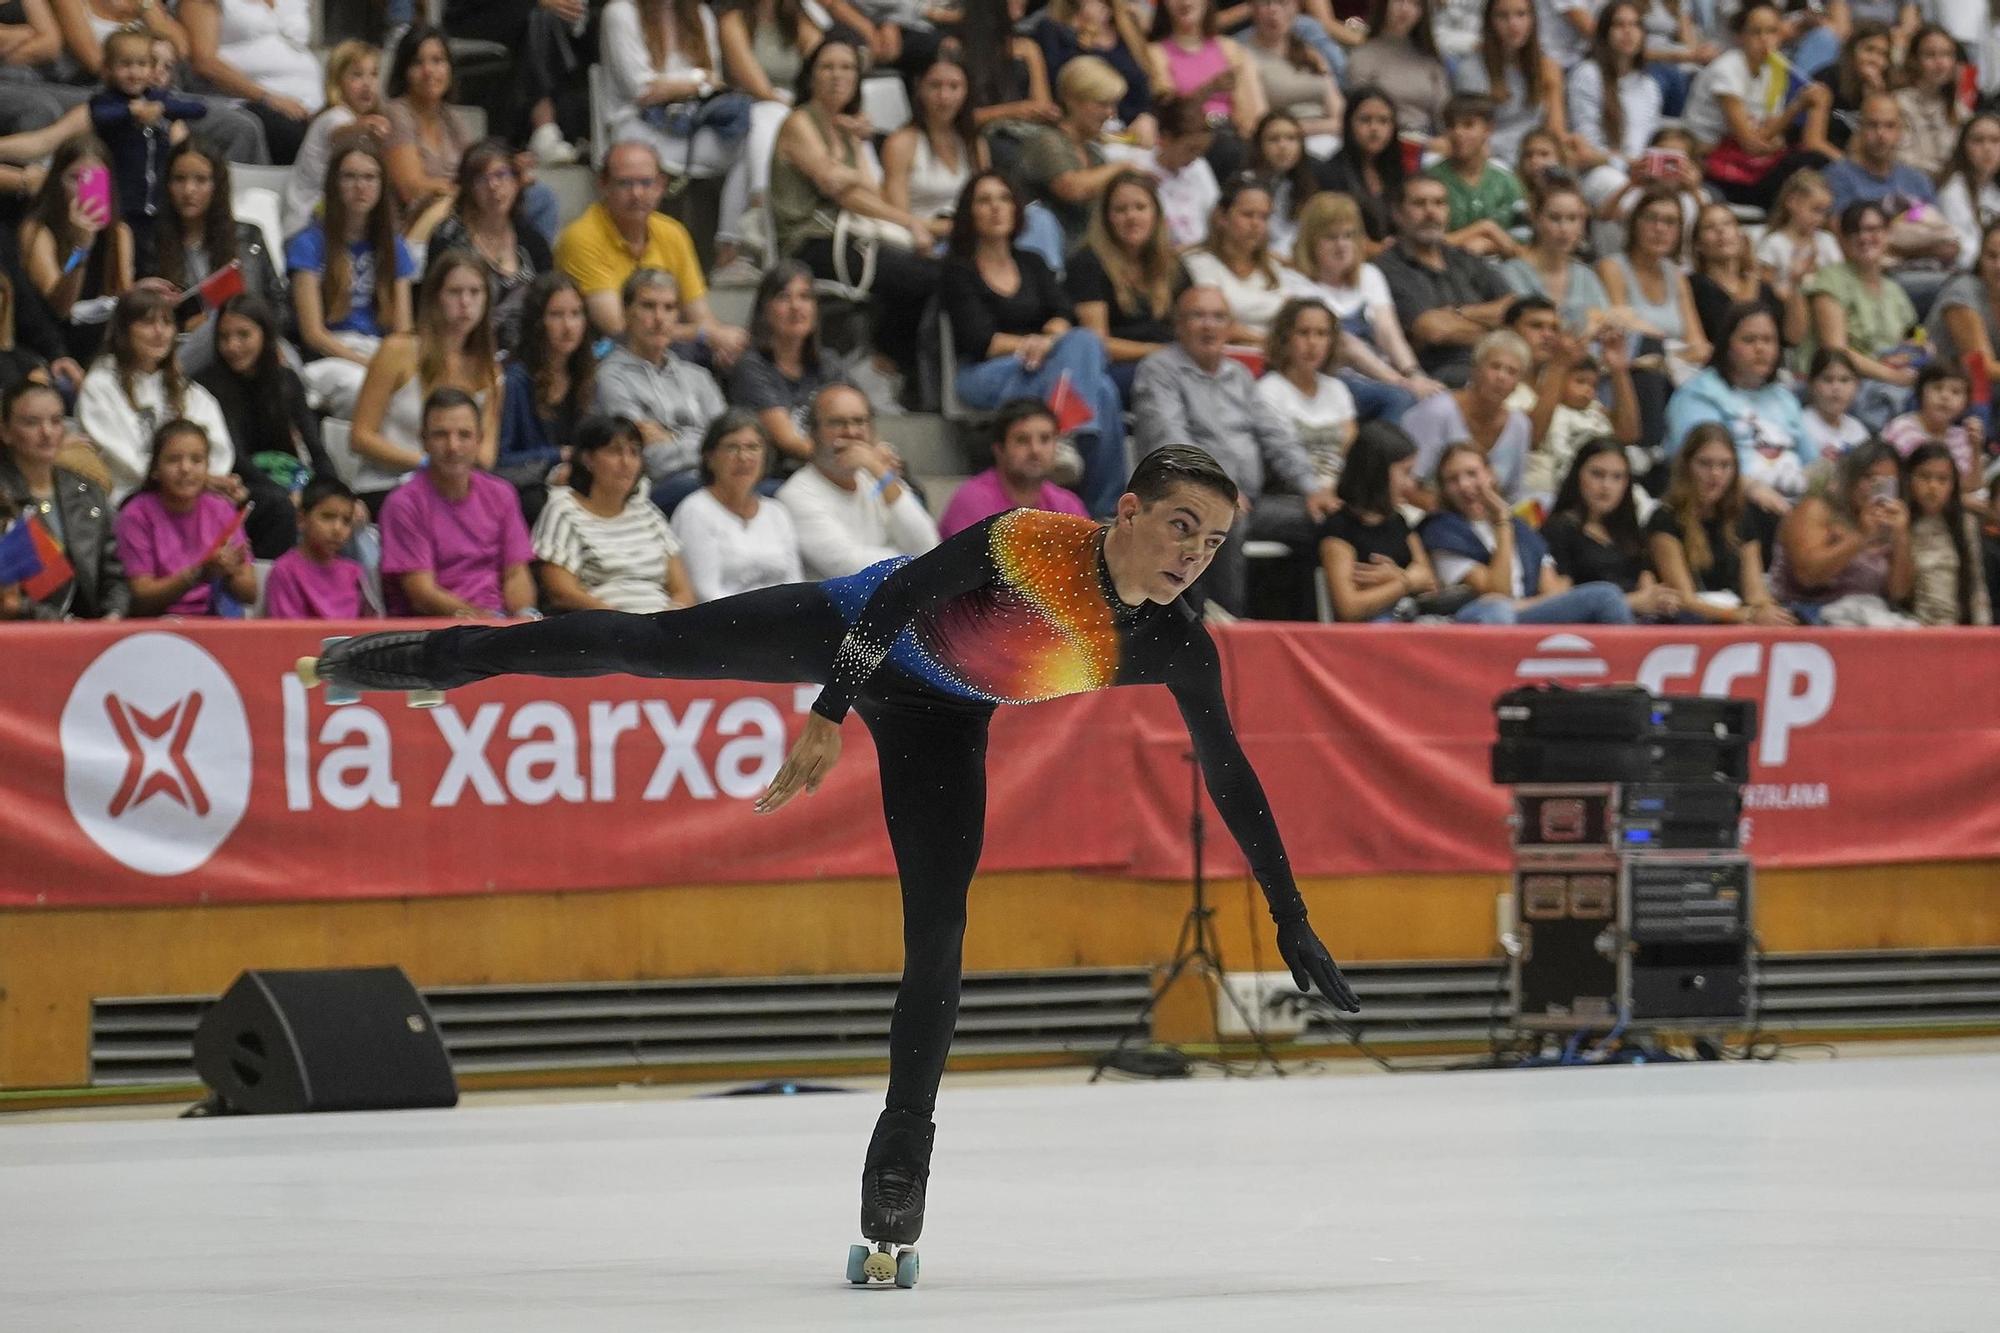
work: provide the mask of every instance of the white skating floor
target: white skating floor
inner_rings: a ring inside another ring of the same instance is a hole
[[[534,1330],[877,1329],[1299,1330],[1590,1333],[1611,1330],[1989,1331],[2000,1327],[2000,1055],[1867,1057],[1775,1063],[1154,1084],[945,1086],[919,1287],[851,1289],[841,1274],[856,1222],[858,1168],[877,1094],[468,1106],[452,1111],[194,1121],[138,1120],[0,1124],[0,1328],[11,1330]]]

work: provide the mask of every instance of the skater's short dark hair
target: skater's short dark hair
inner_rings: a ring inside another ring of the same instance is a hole
[[[584,418],[577,426],[570,462],[569,487],[576,495],[589,497],[596,479],[587,462],[592,454],[618,441],[629,439],[643,449],[643,439],[635,421],[629,417],[595,414]]]
[[[1239,494],[1237,485],[1207,452],[1193,446],[1175,445],[1157,449],[1143,457],[1134,470],[1127,489],[1149,506],[1165,498],[1176,486],[1191,485],[1209,490],[1235,505]]]
[[[1030,397],[1020,397],[1008,401],[1000,407],[993,424],[993,434],[990,444],[994,449],[1003,444],[1014,427],[1024,421],[1040,418],[1048,420],[1053,426],[1059,424],[1053,410],[1041,399]]]
[[[420,434],[427,436],[431,419],[439,412],[461,408],[471,409],[476,419],[481,416],[481,406],[466,390],[451,386],[434,389],[423,401],[420,417]]]
[[[298,510],[301,515],[309,513],[319,505],[330,499],[339,499],[351,503],[357,499],[356,493],[338,477],[323,475],[314,477],[301,491]]]

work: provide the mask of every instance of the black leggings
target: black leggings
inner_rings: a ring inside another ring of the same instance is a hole
[[[913,687],[877,693],[871,688],[855,705],[876,743],[885,821],[899,873],[904,920],[904,967],[890,1029],[891,1070],[887,1106],[929,1116],[957,1020],[968,893],[983,847],[989,708]],[[622,674],[657,678],[824,684],[846,627],[826,594],[813,584],[794,584],[755,591],[677,611],[644,616],[605,611],[580,612],[522,625],[440,630],[427,641],[427,675],[452,688],[498,675],[581,677]]]

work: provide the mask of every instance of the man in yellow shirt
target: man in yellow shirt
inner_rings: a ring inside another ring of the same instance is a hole
[[[728,369],[749,345],[746,331],[716,320],[706,300],[706,284],[690,234],[679,222],[657,211],[665,186],[664,172],[654,149],[642,143],[615,144],[606,155],[598,180],[600,199],[561,232],[554,247],[557,266],[579,284],[594,326],[614,338],[625,331],[620,292],[626,279],[643,267],[672,273],[681,293],[681,325],[675,331],[675,341],[693,341],[707,348],[717,369]]]

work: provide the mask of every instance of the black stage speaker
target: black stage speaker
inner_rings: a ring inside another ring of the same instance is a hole
[[[281,1113],[455,1106],[459,1094],[450,1060],[426,1003],[399,967],[244,972],[202,1017],[193,1041],[194,1066],[225,1112]]]

